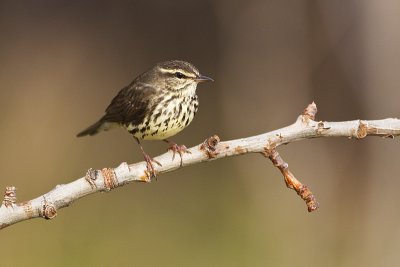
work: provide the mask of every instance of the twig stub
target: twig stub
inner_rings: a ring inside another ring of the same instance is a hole
[[[318,209],[319,205],[315,197],[311,191],[307,186],[302,184],[299,180],[296,179],[292,172],[289,171],[288,165],[282,158],[279,154],[275,149],[265,149],[264,155],[270,159],[274,166],[278,168],[281,172],[284,178],[287,187],[296,191],[296,192],[306,203],[309,213],[317,209]]]
[[[92,189],[96,188],[96,185],[94,181],[97,180],[97,170],[93,170],[93,168],[91,168],[86,172],[85,179],[90,185]]]
[[[16,187],[14,186],[8,186],[5,191],[3,200],[2,205],[6,207],[6,208],[11,207],[15,205],[16,205],[17,198],[16,197]]]
[[[57,212],[56,208],[53,204],[49,202],[45,199],[43,202],[43,204],[41,212],[42,217],[48,220],[51,219],[55,218],[57,216]]]
[[[311,102],[313,103],[309,104],[303,112],[302,115],[307,121],[310,120],[315,120],[315,118],[317,111],[317,107],[315,103],[316,102]]]
[[[213,135],[205,140],[200,146],[200,150],[205,151],[208,158],[211,159],[216,157],[218,153],[216,153],[216,147],[219,142],[220,142],[220,138],[216,135]]]

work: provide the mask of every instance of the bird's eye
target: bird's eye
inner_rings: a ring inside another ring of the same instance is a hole
[[[185,75],[180,72],[176,72],[175,75],[177,78],[181,79],[185,77]]]

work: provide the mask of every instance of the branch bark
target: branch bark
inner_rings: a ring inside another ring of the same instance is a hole
[[[308,187],[304,185],[289,171],[288,166],[276,150],[280,145],[311,138],[326,137],[343,137],[359,139],[369,136],[377,136],[393,138],[400,135],[400,120],[393,118],[378,120],[358,120],[338,122],[331,122],[315,121],[315,115],[317,111],[316,105],[312,102],[303,112],[293,124],[283,128],[255,136],[228,141],[221,142],[219,137],[215,135],[207,139],[202,143],[189,149],[190,153],[183,154],[182,166],[180,157],[173,159],[171,151],[154,158],[163,165],[155,167],[156,174],[160,174],[173,171],[179,168],[202,162],[220,159],[225,157],[236,156],[251,153],[259,153],[270,159],[274,165],[280,170],[288,187],[296,191],[299,196],[306,202],[309,212],[318,209],[318,204],[313,194]],[[67,184],[58,185],[52,190],[34,199],[17,204],[15,187],[7,187],[0,211],[0,229],[25,220],[41,217],[47,219],[55,218],[58,210],[68,206],[73,202],[85,196],[101,191],[109,191],[116,187],[135,182],[150,182],[145,162],[130,164],[124,162],[115,168],[104,168],[100,170],[89,169],[85,176]]]

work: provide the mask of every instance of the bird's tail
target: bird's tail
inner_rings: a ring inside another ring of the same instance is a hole
[[[100,132],[100,131],[107,130],[110,128],[111,124],[102,120],[99,120],[99,121],[95,123],[86,129],[81,132],[77,134],[77,137],[80,137],[88,135],[92,136]]]

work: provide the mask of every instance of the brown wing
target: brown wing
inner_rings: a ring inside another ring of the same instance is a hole
[[[155,88],[141,83],[137,83],[133,82],[132,84],[122,89],[114,98],[106,109],[106,113],[100,121],[107,122],[115,122],[127,125],[131,123],[135,125],[141,124],[148,113],[151,112],[154,101],[158,90]]]

